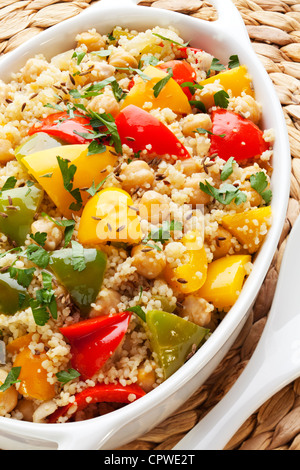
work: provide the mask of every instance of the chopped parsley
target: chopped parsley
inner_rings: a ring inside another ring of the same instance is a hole
[[[25,288],[28,288],[31,283],[32,282],[35,271],[35,267],[23,269],[16,268],[15,266],[11,266],[8,271],[9,271],[10,277],[16,279],[19,285],[20,285]]]
[[[230,184],[224,184],[218,189],[212,186],[206,180],[205,183],[200,182],[200,189],[207,194],[211,196],[215,199],[222,204],[227,205],[234,201],[236,205],[239,205],[247,200],[246,194],[234,186]]]
[[[9,372],[4,382],[0,387],[0,392],[4,392],[8,389],[13,385],[21,381],[17,379],[19,376],[21,371],[21,367],[12,367],[12,368]]]
[[[203,128],[197,128],[196,131],[197,132],[201,134],[206,134],[206,133],[210,135],[212,135],[223,138],[227,135],[225,134],[215,134],[210,131]]]
[[[229,178],[229,177],[233,172],[233,164],[236,163],[234,159],[234,157],[230,157],[224,166],[221,173],[220,178],[223,181]]]
[[[77,65],[81,65],[80,64],[85,56],[87,54],[83,51],[81,51],[77,52],[75,50],[72,56],[72,58],[76,58],[77,60]]]
[[[96,187],[94,180],[90,188],[85,191],[92,196],[94,196],[96,194],[106,181],[111,175],[112,174],[109,174],[101,181],[100,182]]]
[[[34,234],[29,235],[31,236],[29,237],[34,240],[38,245],[43,246],[44,246],[47,238],[47,233],[45,232],[38,232]]]
[[[267,205],[271,202],[272,196],[272,192],[270,189],[266,189],[268,185],[268,183],[266,175],[263,171],[261,171],[250,176],[250,183],[252,188],[259,193]]]
[[[228,68],[231,69],[235,68],[240,66],[239,58],[238,55],[233,55],[229,57]]]
[[[78,378],[81,374],[77,371],[75,369],[69,368],[68,371],[61,371],[56,373],[56,376],[59,382],[65,384],[71,381],[76,378]]]
[[[151,33],[155,36],[159,37],[160,39],[168,41],[172,43],[181,47],[187,47],[189,45],[189,41],[185,43],[182,44],[172,39],[156,33]]]
[[[194,95],[197,88],[198,89],[202,90],[204,87],[201,85],[195,82],[183,82],[183,83],[179,85],[183,88],[188,87],[191,94]]]
[[[125,310],[133,312],[140,318],[145,322],[146,320],[146,314],[142,307],[138,305],[136,305],[136,306],[128,308]]]
[[[142,243],[146,243],[150,240],[160,242],[163,244],[168,240],[171,238],[171,232],[178,231],[182,231],[183,227],[183,225],[181,222],[172,220],[171,222],[169,221],[164,221],[161,226],[162,227],[156,227],[152,229],[146,238],[144,238]],[[147,246],[151,246],[148,243]]]
[[[30,305],[35,322],[39,326],[44,326],[50,318],[50,313],[53,319],[57,319],[57,305],[54,291],[52,287],[52,274],[44,271],[42,272],[43,288],[35,291],[36,298],[30,299]]]
[[[58,164],[62,175],[64,187],[68,192],[72,195],[76,202],[71,203],[69,207],[70,210],[78,211],[82,205],[82,199],[81,194],[79,188],[73,189],[73,184],[74,176],[76,172],[77,168],[74,164],[69,165],[68,160],[58,156],[57,157]]]
[[[70,243],[75,227],[76,222],[72,219],[64,220],[57,220],[51,217],[47,214],[46,213],[42,213],[43,216],[46,217],[58,226],[60,227],[64,227],[65,228],[64,233],[64,247],[65,247]]]
[[[189,102],[191,106],[196,108],[200,111],[204,113],[206,113],[206,108],[203,102],[199,100],[190,100]]]
[[[229,97],[228,93],[224,90],[220,90],[214,94],[214,101],[216,106],[227,109],[229,102]]]
[[[167,68],[168,74],[163,78],[156,83],[153,88],[154,96],[156,99],[160,93],[165,86],[168,82],[173,76],[173,72],[172,68]]]
[[[211,71],[215,71],[219,72],[226,69],[226,68],[217,58],[213,58],[210,68],[207,73],[207,77],[209,77],[211,73]]]
[[[9,176],[11,177],[8,177],[3,186],[1,190],[1,192],[4,191],[9,190],[14,188],[17,182],[17,179],[13,176]]]
[[[43,248],[35,244],[30,244],[32,245],[27,246],[25,253],[28,259],[39,267],[43,269],[47,267],[49,263],[50,256],[48,252]]]
[[[79,243],[75,241],[71,241],[72,251],[72,265],[74,270],[79,272],[83,271],[86,267],[85,261],[84,250],[83,246]]]

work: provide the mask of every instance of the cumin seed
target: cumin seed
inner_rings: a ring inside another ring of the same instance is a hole
[[[15,206],[11,205],[7,205],[6,208],[6,209],[13,210],[19,210],[19,208]]]
[[[8,216],[8,214],[1,212],[0,211],[0,216],[4,218],[7,218]]]
[[[139,209],[133,206],[129,206],[127,207],[137,212],[139,211]]]
[[[148,247],[150,248],[145,248],[140,251],[145,253],[149,252],[153,250],[153,248]]]
[[[190,220],[192,218],[193,214],[193,212],[190,212],[186,217],[186,221]]]
[[[5,101],[9,104],[13,103],[13,100],[7,98]]]
[[[120,225],[122,226],[118,227],[119,228],[115,231],[119,232],[123,230],[124,228],[125,230],[126,225]]]
[[[70,74],[69,73],[69,78],[72,84],[75,85],[76,83],[74,77]]]
[[[178,278],[177,281],[178,282],[182,284],[187,284],[188,282],[188,281],[182,278]]]
[[[100,217],[92,216],[91,218],[97,221],[101,221],[102,219]]]
[[[36,93],[32,94],[29,98],[29,100],[31,100],[37,96],[38,96],[38,93]]]
[[[111,227],[110,223],[107,223],[108,230],[111,231],[112,231],[112,227]]]
[[[10,195],[8,195],[8,201],[10,205],[13,205],[13,203],[12,199]]]
[[[26,102],[22,104],[21,108],[21,112],[23,112],[26,106]]]

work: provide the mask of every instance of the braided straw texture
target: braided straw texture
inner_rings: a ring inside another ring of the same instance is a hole
[[[292,164],[290,199],[282,235],[270,268],[252,311],[239,337],[229,352],[211,376],[189,400],[168,419],[139,439],[121,448],[125,450],[170,450],[226,393],[245,367],[255,348],[264,327],[274,294],[282,257],[289,233],[299,213],[300,191],[300,0],[233,0],[237,7],[245,23],[255,51],[262,62],[272,80],[283,108],[290,140]],[[252,415],[247,420],[227,445],[226,450],[300,450],[300,379],[297,379],[272,397]],[[90,0],[19,0],[0,0],[0,55],[11,51],[31,37],[49,27],[78,14],[94,2]],[[139,4],[173,10],[210,21],[216,20],[216,13],[208,2],[197,0],[144,0]]]

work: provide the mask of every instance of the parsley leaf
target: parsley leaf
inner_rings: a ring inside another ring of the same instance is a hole
[[[73,189],[73,181],[77,168],[74,164],[69,165],[68,160],[61,157],[57,155],[57,159],[62,176],[63,180],[64,187],[74,198],[76,202],[71,204],[69,208],[72,210],[76,211],[80,209],[82,205],[82,199],[81,194],[79,188]]]
[[[28,288],[32,281],[34,275],[35,269],[34,267],[30,268],[22,269],[17,268],[14,266],[10,266],[9,271],[10,277],[16,279],[19,285],[24,286],[22,287]]]
[[[106,181],[112,174],[108,174],[97,186],[95,186],[95,182],[93,180],[92,186],[88,189],[85,191],[87,192],[92,196],[94,196],[103,185]]]
[[[77,371],[74,369],[71,368],[67,370],[69,371],[61,371],[56,373],[56,376],[59,382],[65,384],[80,376],[81,374]]]
[[[21,367],[12,367],[12,368],[8,374],[4,382],[0,387],[0,392],[3,392],[10,388],[13,384],[20,382],[18,379],[19,376],[21,371]]]
[[[81,63],[83,59],[86,54],[84,51],[80,51],[78,52],[74,51],[74,54],[73,52],[72,58],[76,58],[77,60],[77,65],[81,65],[79,64]]]
[[[240,66],[239,58],[238,55],[233,55],[229,57],[228,68],[231,69],[235,68]]]
[[[227,179],[233,172],[233,164],[236,163],[234,159],[234,157],[230,157],[224,166],[221,173],[220,178],[223,181]]]
[[[202,90],[204,87],[201,85],[197,83],[193,82],[184,82],[179,85],[183,88],[188,87],[191,94],[194,95],[197,88],[198,89]]]
[[[46,307],[45,306],[41,306],[40,301],[34,298],[30,299],[30,305],[35,322],[38,326],[43,326],[46,324],[50,317],[49,313]]]
[[[206,134],[206,133],[210,135],[214,135],[219,137],[224,138],[226,134],[220,134],[220,135],[212,133],[212,132],[206,129],[202,128],[197,128],[195,132],[197,132],[201,134]]]
[[[156,227],[152,229],[146,238],[144,238],[143,243],[148,241],[151,240],[161,242],[162,244],[164,243],[171,238],[171,232],[177,231],[178,230],[182,231],[183,227],[182,223],[181,222],[172,220],[171,222],[167,221],[164,221],[161,226],[162,227]],[[146,245],[149,246],[151,245]]]
[[[268,183],[266,175],[263,171],[257,173],[250,176],[250,183],[252,188],[259,193],[264,200],[266,204],[270,203],[272,198],[272,192],[270,189],[266,189],[268,185]]]
[[[58,226],[63,227],[65,228],[64,235],[65,240],[64,241],[64,248],[68,245],[71,240],[75,227],[76,222],[72,219],[64,220],[57,220],[51,217],[47,214],[46,213],[42,213],[43,216],[46,217]]]
[[[84,270],[86,267],[84,253],[84,249],[82,245],[76,241],[72,241],[71,243],[72,247],[72,261],[73,269],[80,272]]]
[[[44,246],[47,238],[47,233],[45,232],[36,232],[35,234],[31,234],[30,237],[32,239],[39,245],[42,246]]]
[[[215,58],[213,58],[210,68],[207,73],[208,78],[209,77],[211,73],[211,71],[215,71],[219,72],[226,69],[226,67],[222,64],[220,63],[219,59]]]
[[[185,43],[181,44],[182,43],[177,42],[172,39],[156,33],[151,33],[155,36],[159,37],[160,39],[168,41],[172,43],[181,47],[187,47],[189,43],[189,41]]]
[[[117,153],[122,154],[122,146],[121,141],[115,121],[112,115],[104,113],[99,114],[89,109],[88,117],[90,117],[90,123],[93,128],[100,128],[104,125],[107,129],[108,133],[110,134],[114,144],[115,149]]]
[[[119,102],[124,98],[126,97],[126,94],[119,85],[117,81],[113,81],[111,85],[114,96],[115,97],[117,102]]]
[[[17,181],[17,179],[13,176],[9,176],[11,177],[8,177],[3,186],[1,190],[2,191],[9,190],[14,188]]]
[[[163,78],[156,83],[153,88],[154,96],[156,99],[160,93],[165,86],[168,82],[173,76],[173,72],[172,68],[167,68],[168,74]]]
[[[236,205],[238,205],[247,200],[246,194],[234,186],[229,184],[223,184],[221,188],[218,189],[212,186],[205,180],[205,184],[200,181],[200,189],[207,194],[211,196],[215,199],[222,204],[227,205],[234,201]]]
[[[196,108],[200,110],[201,112],[206,113],[206,108],[203,102],[199,100],[190,100],[189,102],[191,106]]]
[[[129,311],[133,312],[137,315],[145,322],[146,320],[146,314],[144,310],[143,310],[141,306],[137,305],[136,306],[128,308],[127,307],[127,311]]]
[[[146,67],[149,65],[156,66],[160,61],[161,60],[152,55],[147,55],[146,57],[142,59],[143,66]]]
[[[32,244],[26,247],[26,254],[27,258],[39,267],[43,269],[47,267],[49,263],[50,256],[48,252],[45,249],[34,244]]]
[[[229,101],[229,97],[228,93],[224,90],[220,90],[214,94],[214,99],[215,105],[225,109],[228,107]]]

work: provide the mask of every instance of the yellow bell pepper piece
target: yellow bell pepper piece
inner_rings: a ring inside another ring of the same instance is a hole
[[[224,216],[221,223],[243,246],[251,254],[257,252],[264,240],[271,223],[272,213],[271,206],[267,206],[265,207],[250,209],[249,211],[238,213],[231,215],[229,214]]]
[[[128,40],[132,39],[137,35],[123,29],[115,28],[112,33],[113,38],[118,41],[122,36],[125,36]]]
[[[117,188],[107,188],[99,192],[88,201],[83,211],[80,222],[78,232],[78,239],[81,244],[86,245],[102,244],[110,241],[114,242],[139,243],[143,236],[136,210],[132,209],[133,202],[129,194],[124,190]]]
[[[251,261],[251,255],[233,255],[221,258],[214,261],[208,265],[207,276],[206,280],[201,289],[197,292],[197,296],[201,297],[210,302],[218,309],[227,309],[233,306],[238,298],[241,291],[246,274],[245,265]]]
[[[248,72],[248,68],[244,65],[240,66],[220,73],[200,82],[204,89],[200,91],[200,99],[204,104],[207,110],[208,109],[215,105],[214,100],[214,94],[211,90],[211,88],[206,86],[216,83],[214,82],[219,82],[220,86],[220,89],[224,89],[227,93],[230,89],[232,97],[236,97],[241,96],[243,92],[248,95],[255,97],[255,94],[253,90],[252,79]]]
[[[162,89],[157,97],[154,96],[153,88],[157,83],[168,75],[167,73],[150,65],[142,72],[152,79],[144,81],[142,78],[138,77],[135,84],[128,93],[122,105],[121,109],[122,109],[131,104],[141,108],[143,108],[145,104],[151,102],[153,109],[160,108],[170,108],[176,114],[191,114],[191,107],[187,97],[178,83],[171,77]]]
[[[25,397],[38,400],[45,401],[52,399],[55,395],[55,385],[48,382],[47,377],[47,370],[42,365],[43,362],[48,359],[46,354],[40,354],[36,355],[32,353],[28,346],[26,347],[18,353],[12,367],[22,367],[18,378],[21,382],[18,389],[19,393]]]
[[[184,294],[188,294],[199,290],[205,282],[207,274],[207,258],[205,249],[201,239],[199,239],[199,233],[195,231],[191,231],[184,236],[181,241],[188,251],[184,252],[188,255],[188,262],[177,267],[173,267],[168,263],[164,271],[164,278],[171,287]]]
[[[88,155],[88,144],[78,144],[76,145],[67,145],[42,151],[26,156],[21,160],[24,164],[28,171],[40,184],[57,207],[65,217],[70,218],[73,212],[80,214],[82,210],[76,212],[69,208],[71,204],[76,202],[73,196],[65,189],[62,174],[58,163],[57,156],[67,160],[72,164],[76,166],[76,172],[73,181],[73,189],[80,188],[90,188],[94,181],[95,187],[108,175],[108,171],[102,171],[109,167],[113,167],[117,158],[113,153],[114,149],[111,147],[107,147],[105,152],[100,154]],[[84,206],[86,202],[89,196],[86,191],[80,190]]]

